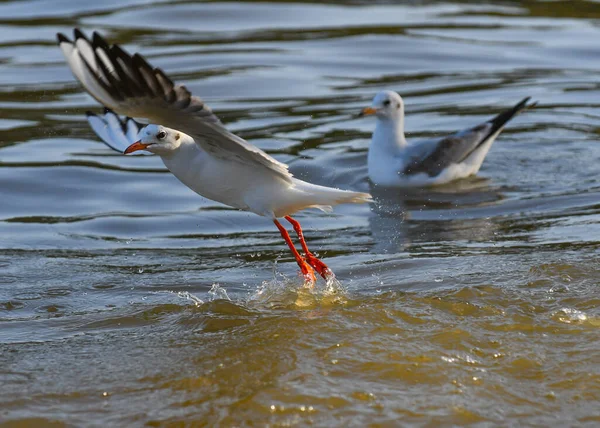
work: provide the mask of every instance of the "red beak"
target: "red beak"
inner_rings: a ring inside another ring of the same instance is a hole
[[[129,154],[137,151],[146,149],[149,145],[150,144],[145,144],[140,141],[137,141],[129,146],[125,149],[124,154]]]

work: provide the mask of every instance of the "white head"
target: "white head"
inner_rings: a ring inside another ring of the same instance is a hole
[[[400,121],[403,119],[404,111],[403,99],[395,91],[380,91],[374,98],[371,106],[362,110],[361,116],[370,115],[376,115],[377,119],[384,120]]]
[[[151,124],[141,129],[137,137],[138,141],[132,144],[126,149],[124,153],[127,154],[140,150],[146,150],[159,155],[162,156],[168,155],[178,149],[185,134],[169,128],[158,125]]]

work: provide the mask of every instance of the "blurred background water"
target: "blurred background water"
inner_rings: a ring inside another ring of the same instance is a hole
[[[442,426],[468,424],[596,426],[600,421],[599,325],[600,157],[600,3],[595,1],[392,1],[258,2],[110,0],[92,2],[25,0],[0,2],[0,327],[0,419],[5,426],[186,425]],[[271,221],[199,198],[166,171],[157,157],[126,157],[110,151],[94,135],[85,121],[84,110],[102,111],[72,77],[55,42],[55,32],[69,33],[74,26],[98,32],[132,52],[138,51],[207,101],[229,128],[290,165],[294,174],[315,183],[367,191],[366,154],[374,121],[354,116],[381,89],[394,89],[405,97],[409,138],[439,135],[479,123],[529,95],[540,105],[511,121],[489,154],[478,176],[436,189],[391,192],[374,189],[375,205],[338,207],[333,214],[308,211],[299,215],[309,243],[337,274],[340,283],[302,291],[296,265]]]

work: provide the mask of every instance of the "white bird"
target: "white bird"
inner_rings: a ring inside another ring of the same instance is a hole
[[[99,34],[94,33],[91,41],[79,30],[75,28],[73,42],[61,34],[57,35],[59,45],[73,74],[90,94],[108,109],[103,117],[87,114],[94,131],[110,146],[117,149],[126,145],[125,154],[144,150],[159,155],[168,169],[184,184],[200,195],[232,207],[268,217],[274,222],[293,254],[307,282],[311,284],[315,281],[314,269],[326,280],[333,275],[330,269],[310,252],[305,242],[300,224],[290,216],[296,212],[308,208],[330,210],[333,205],[344,203],[364,203],[372,200],[369,194],[342,190],[316,185],[294,178],[285,164],[278,161],[250,143],[228,131],[207,105],[198,97],[194,96],[182,85],[175,85],[161,69],[151,67],[140,54],[130,55],[116,45],[110,46]],[[304,255],[298,252],[284,226],[277,220],[282,216],[291,223],[300,241]],[[147,119],[151,124],[143,128],[130,118],[120,119],[113,111],[127,116]]]
[[[373,184],[388,187],[416,187],[442,184],[472,175],[477,173],[493,143],[508,121],[523,110],[534,106],[535,102],[528,105],[529,97],[524,99],[512,108],[483,123],[443,138],[413,142],[407,142],[404,133],[404,104],[400,95],[392,91],[382,91],[375,96],[371,106],[362,110],[361,116],[374,115],[378,118],[368,153],[368,175]]]

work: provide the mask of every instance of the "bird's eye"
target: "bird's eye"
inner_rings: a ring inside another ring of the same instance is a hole
[[[390,104],[390,100],[385,100],[383,103],[384,106],[389,106]]]
[[[166,136],[166,132],[164,131],[160,131],[156,136],[158,140],[164,139]]]

